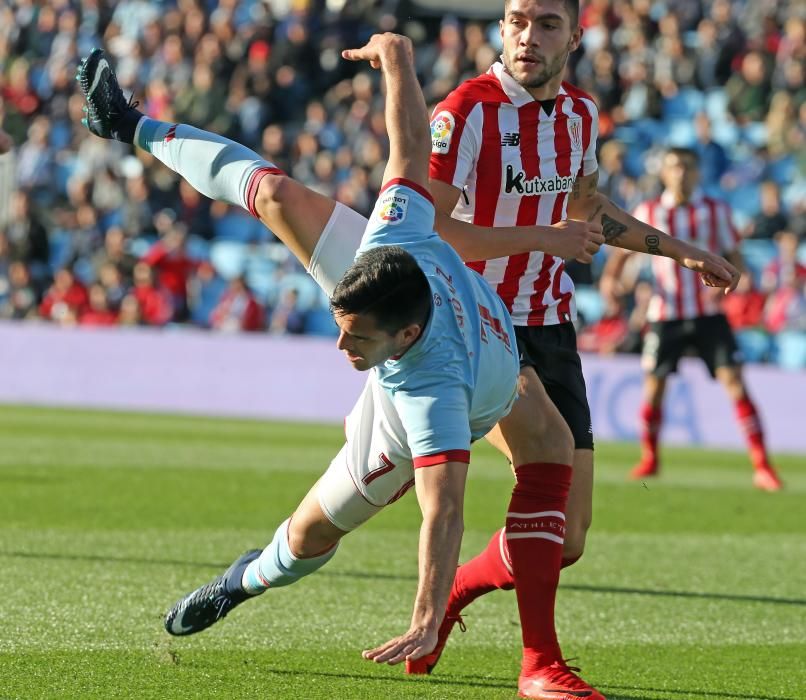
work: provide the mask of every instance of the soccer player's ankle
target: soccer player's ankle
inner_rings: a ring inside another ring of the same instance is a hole
[[[132,142],[135,146],[151,153],[151,146],[154,142],[163,140],[167,135],[169,131],[174,124],[153,119],[143,115],[138,120],[132,135]]]
[[[521,676],[527,676],[558,661],[562,661],[562,653],[558,644],[554,643],[538,647],[524,648],[522,657]]]

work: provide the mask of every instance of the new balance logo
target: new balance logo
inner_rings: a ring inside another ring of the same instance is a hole
[[[512,146],[514,147],[520,145],[520,136],[519,132],[507,132],[502,135],[501,146]]]

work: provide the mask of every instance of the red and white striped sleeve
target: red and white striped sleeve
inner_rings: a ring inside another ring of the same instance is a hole
[[[632,216],[643,223],[650,224],[650,209],[649,202],[644,201],[640,203],[634,210]]]
[[[583,158],[581,166],[581,176],[589,176],[598,170],[598,163],[596,153],[599,128],[599,118],[598,109],[595,103],[592,99],[584,99],[583,101],[588,110],[590,117],[589,137],[583,154]]]
[[[725,202],[717,202],[716,208],[718,241],[720,249],[712,252],[724,254],[734,251],[739,246],[739,235],[733,222],[729,207]]]
[[[466,112],[467,106],[465,101],[452,100],[451,94],[435,108],[430,124],[431,129],[432,151],[430,161],[430,178],[444,182],[460,189],[465,185],[475,165],[480,145],[478,134]]]

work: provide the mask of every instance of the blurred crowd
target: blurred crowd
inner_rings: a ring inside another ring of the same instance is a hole
[[[379,76],[364,66],[340,60],[340,49],[360,45],[376,30],[398,30],[414,39],[420,77],[428,102],[433,105],[462,81],[486,70],[501,50],[497,20],[428,15],[411,2],[384,0],[8,0],[0,6],[0,127],[12,136],[16,148],[0,159],[0,318],[41,319],[65,325],[143,325],[190,324],[222,330],[333,334],[325,298],[268,230],[245,213],[201,197],[146,153],[91,137],[81,123],[83,102],[73,78],[79,58],[101,45],[114,57],[120,82],[148,115],[162,120],[187,122],[245,143],[307,185],[368,214],[379,186],[388,149]],[[666,145],[691,146],[700,155],[703,189],[730,202],[751,272],[725,308],[754,360],[777,360],[777,335],[787,332],[806,341],[806,7],[796,0],[583,0],[580,20],[585,29],[581,50],[572,55],[567,78],[594,96],[600,107],[600,189],[627,210],[658,193],[659,156]],[[605,305],[595,290],[605,254],[601,252],[593,266],[570,266],[580,290],[581,340],[593,351],[630,350],[640,336],[648,279],[640,268],[629,299]]]

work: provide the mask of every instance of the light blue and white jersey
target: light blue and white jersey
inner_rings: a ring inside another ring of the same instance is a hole
[[[397,179],[387,183],[381,192],[367,226],[357,255],[372,248],[385,245],[400,246],[412,255],[425,274],[432,289],[432,310],[425,329],[414,345],[400,359],[391,359],[373,369],[382,387],[391,397],[405,429],[415,468],[453,461],[468,462],[471,442],[484,436],[510,409],[515,398],[519,363],[513,325],[501,299],[479,275],[465,265],[453,248],[434,232],[435,209],[428,191],[414,182]]]

